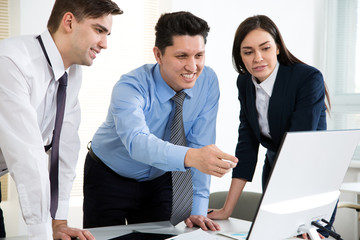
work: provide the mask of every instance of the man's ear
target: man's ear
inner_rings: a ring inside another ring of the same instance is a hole
[[[161,52],[159,48],[155,46],[153,49],[154,56],[158,64],[162,64],[162,56]]]
[[[66,12],[68,13],[65,13],[62,19],[62,20],[61,24],[66,32],[71,32],[73,28],[74,21],[76,21],[74,15],[70,12]]]

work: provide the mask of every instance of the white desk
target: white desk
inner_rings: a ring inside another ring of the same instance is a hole
[[[88,229],[95,237],[98,240],[103,240],[119,236],[130,233],[134,230],[152,233],[158,233],[173,234],[175,235],[195,230],[196,228],[187,228],[183,222],[178,224],[176,227],[172,226],[170,222],[164,221],[166,222],[159,222],[139,224],[134,224],[122,226],[107,227],[101,228]],[[251,222],[241,220],[233,218],[228,219],[230,220],[221,220],[215,221],[221,225],[221,231],[226,232],[234,232],[249,231],[251,224]],[[225,239],[229,240],[229,238],[219,236],[218,239]],[[218,232],[207,231],[212,234],[216,234]]]
[[[347,183],[343,183],[340,189],[341,191],[346,192],[352,192],[350,193],[360,194],[360,182],[345,182]]]
[[[130,233],[134,230],[151,233],[157,233],[172,234],[176,235],[199,229],[197,228],[187,228],[183,222],[178,224],[176,227],[172,226],[167,220],[163,222],[158,222],[137,224],[133,224],[127,225],[106,227],[98,228],[94,228],[88,229],[94,236],[98,240],[106,240],[120,236]],[[229,218],[228,220],[215,220],[221,227],[221,232],[245,232],[249,230],[251,226],[251,222],[246,221],[233,218]],[[217,235],[218,231],[208,231],[208,233],[215,235],[217,240],[230,240],[230,238],[219,235]],[[27,240],[27,236],[22,236],[18,237],[14,237],[6,238],[3,240]],[[288,240],[294,239],[295,240],[300,238],[289,238]]]
[[[130,233],[134,230],[153,233],[166,233],[175,235],[195,230],[198,228],[187,228],[183,222],[178,224],[176,227],[173,226],[167,221],[164,222],[156,222],[150,223],[134,224],[118,226],[95,228],[88,229],[94,236],[98,240],[106,240],[123,235]],[[241,220],[233,218],[228,219],[230,220],[217,220],[216,222],[220,224],[222,232],[236,232],[249,231],[251,224],[251,222]],[[5,238],[5,240],[27,240],[27,237],[23,236],[18,237],[13,237]],[[229,238],[217,235],[217,239],[224,239],[229,240]],[[216,234],[218,232],[207,231],[212,234]]]

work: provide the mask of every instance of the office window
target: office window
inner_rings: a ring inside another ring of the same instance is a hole
[[[4,39],[8,37],[9,37],[9,5],[8,0],[0,0],[0,40]],[[0,178],[1,186],[2,200],[5,201],[7,200],[8,194],[8,173]]]
[[[360,0],[330,0],[328,3],[328,16],[327,37],[326,75],[326,79],[330,91],[332,104],[332,111],[329,120],[329,129],[360,129],[360,37]],[[360,147],[359,145],[352,159],[360,161]]]
[[[71,196],[82,196],[83,180],[83,168],[84,162],[87,152],[86,146],[93,136],[95,132],[105,119],[110,101],[111,92],[114,85],[119,79],[121,75],[126,73],[146,63],[155,63],[152,51],[155,40],[155,34],[154,27],[160,15],[159,11],[158,0],[126,1],[115,0],[124,13],[122,15],[113,17],[113,23],[111,35],[108,38],[108,49],[102,50],[95,60],[91,67],[83,67],[83,81],[79,97],[82,111],[82,117],[79,132],[81,143],[81,148],[76,172],[77,176],[73,185]]]

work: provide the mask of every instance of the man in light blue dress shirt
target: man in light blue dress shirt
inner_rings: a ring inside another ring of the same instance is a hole
[[[106,119],[94,135],[84,169],[84,228],[133,223],[170,220],[172,198],[171,171],[184,171],[190,167],[192,172],[193,200],[191,216],[184,221],[188,227],[199,226],[203,229],[220,230],[219,225],[206,217],[207,213],[210,182],[210,175],[221,177],[237,164],[236,158],[219,150],[215,145],[216,119],[220,94],[217,76],[211,68],[204,66],[206,38],[210,29],[205,21],[188,12],[178,12],[161,15],[156,27],[156,42],[153,50],[157,63],[144,65],[122,76],[113,89],[110,105]],[[183,105],[183,120],[187,146],[180,146],[169,143],[169,123],[172,118],[173,101],[170,99],[179,91],[184,91],[186,95]]]

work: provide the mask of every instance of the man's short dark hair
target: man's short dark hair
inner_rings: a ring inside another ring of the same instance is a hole
[[[196,16],[189,12],[181,11],[180,12],[168,13],[161,15],[155,27],[156,35],[155,46],[157,46],[163,55],[166,47],[173,45],[173,36],[182,36],[187,35],[192,36],[201,35],[204,40],[205,45],[208,34],[210,29],[206,21]]]
[[[108,14],[117,15],[122,14],[123,12],[116,3],[110,0],[56,0],[52,10],[52,12],[48,21],[47,27],[50,33],[55,33],[59,27],[61,20],[66,12],[71,12],[75,17],[78,22],[82,21],[85,18],[96,18],[101,17]]]

